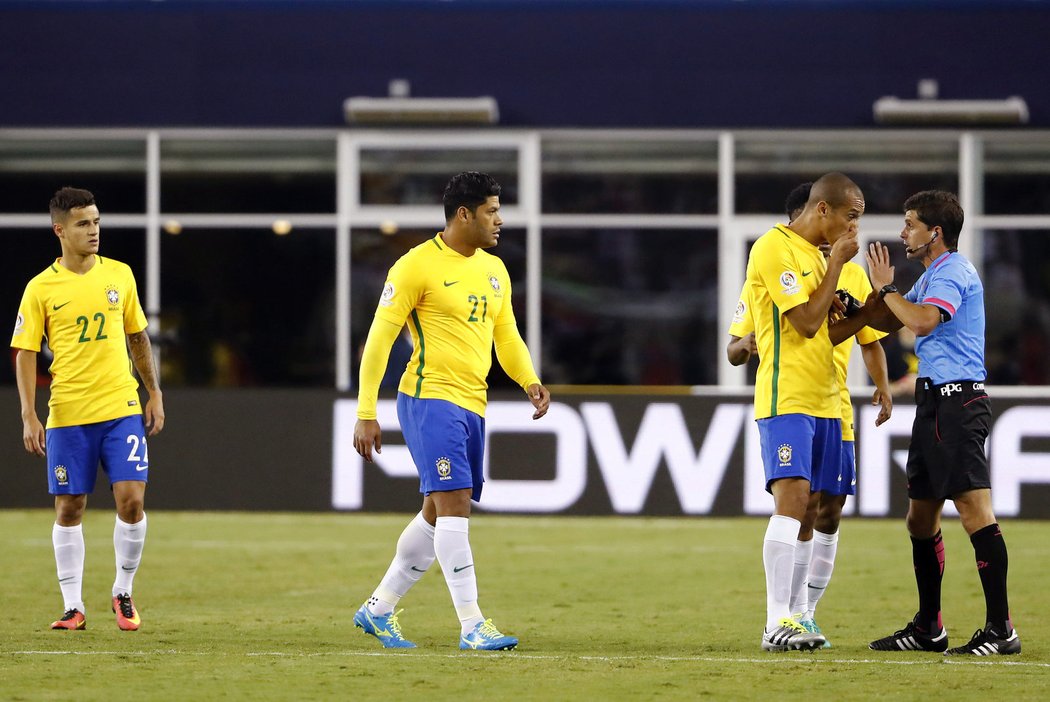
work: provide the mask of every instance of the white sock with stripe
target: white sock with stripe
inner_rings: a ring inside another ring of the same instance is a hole
[[[438,517],[435,531],[434,546],[437,559],[440,564],[461,624],[462,633],[466,634],[473,630],[476,625],[484,620],[477,601],[478,595],[474,563],[468,537],[469,527],[469,519],[464,517]]]
[[[766,629],[771,630],[779,625],[780,619],[789,618],[791,614],[789,604],[791,589],[794,551],[801,524],[798,520],[782,515],[772,515],[769,521],[763,544],[763,560],[766,578],[767,598],[767,614]]]
[[[116,566],[116,575],[112,590],[113,597],[122,594],[132,595],[133,581],[141,560],[148,522],[144,513],[140,522],[132,524],[125,523],[117,516],[115,522],[113,538]]]
[[[817,605],[820,599],[824,594],[833,574],[839,536],[839,532],[827,534],[814,530],[813,549],[813,554],[809,573],[808,592],[808,618],[814,618]]]
[[[82,525],[66,527],[54,523],[52,537],[59,583],[64,601],[64,610],[76,609],[83,613],[85,612],[82,596],[82,585],[85,556],[85,548]]]
[[[434,544],[435,528],[427,523],[420,512],[407,525],[398,540],[395,555],[384,577],[367,603],[367,607],[371,614],[385,616],[392,612],[399,601],[430,567],[435,559],[435,549]]]
[[[808,582],[811,560],[814,550],[814,540],[805,541],[797,540],[794,553],[791,592],[789,608],[792,615],[805,615],[809,608],[808,597],[809,593]]]

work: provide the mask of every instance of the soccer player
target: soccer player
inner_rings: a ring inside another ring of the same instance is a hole
[[[50,203],[51,226],[60,243],[62,255],[26,285],[10,345],[17,350],[16,371],[26,451],[47,458],[49,490],[55,497],[56,521],[52,534],[59,581],[66,613],[51,625],[52,629],[76,630],[86,628],[82,583],[85,554],[82,520],[88,494],[93,492],[99,463],[110,479],[117,510],[113,539],[117,565],[111,604],[120,630],[137,631],[141,622],[132,598],[132,584],[141,559],[147,524],[143,506],[149,463],[146,440],[163,429],[165,417],[162,394],[133,274],[128,265],[99,256],[100,214],[91,192],[67,187],[56,192]],[[47,428],[42,427],[35,409],[37,358],[44,336],[54,356]],[[129,355],[148,393],[144,421],[135,378],[130,371]]]
[[[907,464],[909,506],[906,524],[912,541],[914,570],[919,594],[919,611],[903,629],[870,643],[870,649],[936,651],[951,655],[988,655],[1021,653],[1021,644],[1009,612],[1007,590],[1008,550],[992,509],[989,469],[984,447],[990,424],[990,402],[984,383],[985,312],[982,283],[974,266],[956,250],[964,216],[955,194],[942,191],[922,191],[904,202],[905,221],[901,236],[909,259],[920,261],[926,269],[908,293],[901,295],[893,283],[894,273],[886,246],[872,243],[867,254],[870,279],[884,305],[879,315],[875,305],[864,305],[887,331],[906,326],[915,333],[920,376],[916,382],[916,411]],[[941,615],[941,585],[945,558],[940,521],[944,500],[952,499],[972,543],[986,603],[985,625],[964,645],[948,649],[948,635]]]
[[[810,503],[811,485],[820,485],[825,474],[838,475],[841,453],[841,409],[827,320],[843,265],[858,251],[857,224],[865,209],[861,189],[842,173],[828,173],[814,183],[805,208],[790,227],[778,224],[757,240],[749,255],[744,297],[751,300],[759,362],[755,391],[755,416],[758,423],[767,490],[774,496],[775,512],[770,519],[763,545],[767,595],[767,617],[761,643],[764,651],[820,648],[826,640],[822,634],[808,631],[791,616],[789,604],[795,547]],[[832,243],[827,262],[818,246],[825,241]]]
[[[375,416],[378,390],[393,342],[407,319],[415,347],[398,389],[397,410],[402,432],[420,476],[422,508],[401,533],[392,563],[371,597],[354,615],[354,624],[379,639],[384,647],[410,648],[416,646],[402,636],[395,606],[437,558],[461,624],[460,649],[501,650],[516,648],[519,639],[502,634],[481,612],[468,528],[471,500],[479,500],[483,485],[486,391],[493,346],[501,366],[524,390],[535,408],[534,420],[546,415],[551,395],[540,382],[513,316],[510,279],[502,260],[482,250],[497,246],[501,224],[498,182],[486,174],[467,172],[452,177],[444,191],[445,230],[401,257],[390,270],[365,345],[361,364],[358,413],[353,446],[369,463],[381,449],[381,430]]]
[[[855,494],[856,470],[854,443],[853,408],[847,382],[847,374],[853,343],[846,342],[835,346],[834,361],[842,413],[842,441],[841,464],[838,472],[829,471],[821,484],[813,483],[806,517],[795,546],[790,608],[794,618],[811,633],[822,633],[815,621],[816,608],[830,581],[834,567],[842,512],[847,495]],[[892,406],[885,354],[879,341],[886,334],[864,327],[855,333],[867,369],[876,386],[871,404],[882,406],[875,425],[880,426],[891,416]],[[734,365],[745,363],[756,350],[754,346],[754,323],[750,311],[750,301],[741,297],[730,330],[731,340],[727,349],[730,362]],[[843,265],[837,288],[846,291],[856,300],[865,300],[872,291],[865,270],[851,261]],[[803,183],[790,192],[784,204],[791,225],[804,209],[813,183]],[[828,245],[819,246],[826,255],[829,251]],[[826,640],[822,647],[828,648],[832,645]]]

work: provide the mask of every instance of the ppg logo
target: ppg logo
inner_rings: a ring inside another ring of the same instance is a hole
[[[961,392],[963,388],[961,383],[949,383],[942,386],[940,391],[942,396],[949,396],[953,393],[957,392]]]

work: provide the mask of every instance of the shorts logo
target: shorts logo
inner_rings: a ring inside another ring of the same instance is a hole
[[[442,457],[436,460],[436,469],[439,475],[439,479],[443,481],[450,480],[451,478],[451,463],[449,458],[445,457]]]
[[[732,324],[737,324],[741,323],[744,319],[747,313],[747,309],[746,305],[743,300],[738,300],[738,302],[735,313],[732,320]]]
[[[794,272],[790,271],[784,271],[780,276],[779,280],[782,286],[782,292],[786,295],[792,295],[798,293],[800,289],[797,278]]]
[[[24,327],[25,319],[22,313],[19,312],[17,315],[13,335],[18,335],[22,333]]]
[[[490,272],[488,276],[488,281],[495,292],[500,292],[501,288],[500,283],[496,275]]]
[[[120,301],[119,289],[113,285],[109,285],[106,289],[106,298],[110,305],[110,309],[113,310],[117,309]]]
[[[68,471],[64,465],[56,465],[54,468],[54,474],[58,485],[64,486],[68,485]]]
[[[393,298],[395,294],[395,287],[391,281],[387,281],[382,292],[379,304],[385,307],[389,306],[393,304]]]
[[[778,447],[777,454],[781,466],[787,466],[791,464],[793,453],[792,445],[784,444]]]
[[[962,392],[963,388],[961,383],[946,383],[940,390],[941,396],[949,396],[956,392]]]

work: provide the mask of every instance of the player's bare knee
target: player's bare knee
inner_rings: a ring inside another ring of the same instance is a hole
[[[76,526],[80,524],[86,507],[86,495],[67,495],[57,497],[55,502],[56,514],[56,523],[63,527]]]

